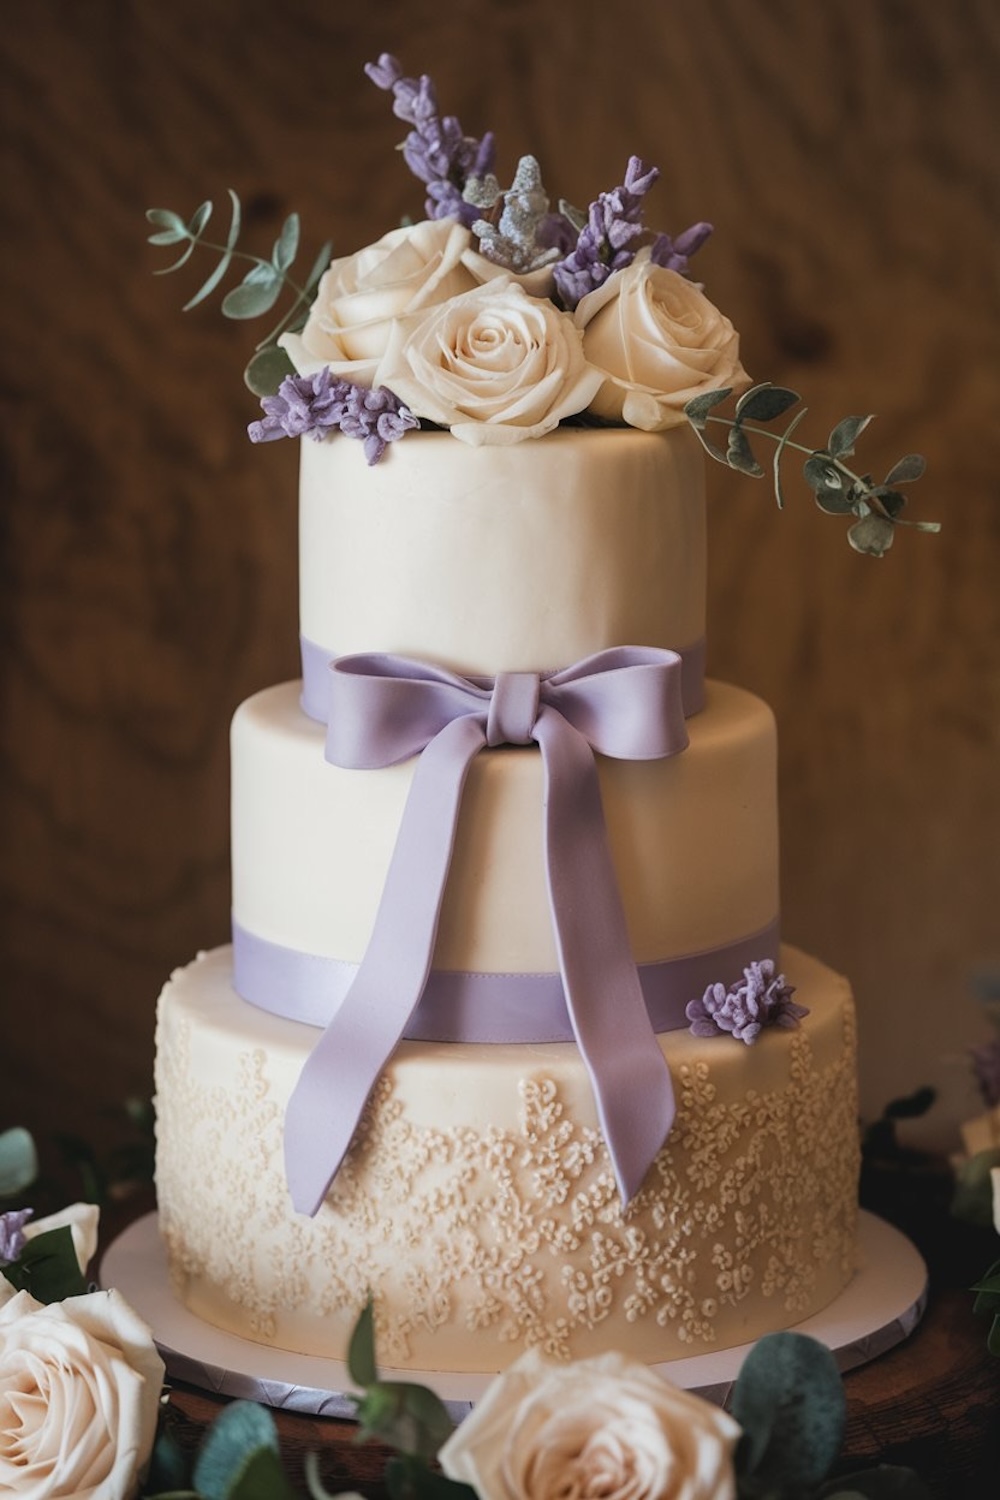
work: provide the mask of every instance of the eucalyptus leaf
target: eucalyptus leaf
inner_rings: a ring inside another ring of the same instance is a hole
[[[896,463],[886,477],[885,482],[887,486],[915,481],[922,477],[926,469],[926,462],[923,456],[917,453],[907,455]]]
[[[300,216],[294,212],[286,218],[272,252],[272,265],[282,275],[292,265],[298,252],[300,236]]]
[[[157,1434],[151,1457],[146,1489],[152,1496],[164,1491],[176,1492],[185,1488],[187,1469],[184,1453],[175,1435],[168,1428],[161,1426]]]
[[[276,1450],[263,1446],[252,1453],[226,1492],[226,1500],[297,1500],[297,1493],[282,1469],[281,1460]]]
[[[277,1453],[278,1445],[277,1433],[273,1418],[266,1408],[250,1401],[235,1401],[222,1410],[209,1429],[198,1455],[194,1470],[194,1486],[204,1500],[227,1500],[252,1458],[260,1449],[270,1449]]]
[[[316,257],[305,285],[305,292],[306,296],[310,295],[324,273],[330,267],[333,247],[331,242],[327,240],[321,248]]]
[[[147,236],[147,242],[154,245],[168,245],[182,242],[188,239],[186,232],[167,229]]]
[[[730,467],[751,477],[761,477],[764,472],[754,456],[747,436],[741,428],[733,426],[730,431],[726,454],[726,461]]]
[[[684,408],[684,414],[695,428],[700,429],[704,427],[708,414],[717,406],[725,401],[732,393],[731,388],[721,388],[701,393],[687,402]]]
[[[696,424],[692,424],[694,430],[706,452],[715,460],[724,465],[728,464],[726,451],[712,442],[706,435],[704,430]]]
[[[228,189],[231,205],[231,220],[225,246],[219,264],[194,296],[184,306],[184,311],[189,311],[209,296],[221,282],[229,267],[240,234],[242,215],[240,200],[233,190]]]
[[[894,529],[891,521],[878,515],[870,514],[863,517],[848,530],[848,542],[857,552],[881,558],[893,544]]]
[[[379,1380],[375,1352],[374,1321],[373,1303],[370,1296],[356,1321],[349,1343],[347,1357],[348,1374],[355,1385],[365,1389]]]
[[[273,395],[277,392],[283,379],[295,373],[295,368],[285,351],[274,344],[270,344],[257,351],[249,362],[244,373],[245,383],[254,394],[260,397]]]
[[[179,214],[170,210],[153,208],[146,211],[145,217],[149,223],[159,226],[161,230],[167,232],[173,237],[173,241],[177,242],[188,237],[189,232],[186,224]],[[150,237],[150,242],[157,243],[168,243],[172,241],[156,237]]]
[[[443,1404],[435,1394],[423,1386],[408,1382],[390,1382],[376,1381],[368,1385],[357,1405],[357,1419],[365,1435],[375,1437],[402,1453],[423,1459],[433,1458],[452,1430],[453,1424]]]
[[[750,420],[766,422],[774,419],[798,403],[801,397],[793,390],[768,383],[761,383],[746,392],[739,398],[735,408],[736,421]]]
[[[785,1332],[763,1336],[752,1348],[742,1366],[733,1393],[731,1413],[744,1430],[743,1469],[759,1492],[793,1493],[819,1483],[828,1473],[840,1448],[846,1412],[846,1402],[842,1381],[831,1351],[816,1340],[800,1334]]]
[[[386,1488],[391,1500],[477,1500],[477,1492],[463,1482],[451,1479],[410,1456],[394,1455],[387,1463],[384,1477]]]
[[[38,1160],[34,1141],[29,1131],[21,1127],[14,1127],[0,1133],[0,1198],[10,1197],[22,1192],[34,1182],[38,1173]]]
[[[794,432],[807,413],[808,408],[802,407],[789,424],[778,440],[772,462],[773,487],[778,508],[783,510],[784,504],[784,498],[782,486],[780,465],[784,451]]]
[[[862,416],[848,416],[836,425],[830,434],[827,447],[831,455],[838,457],[846,457],[852,455],[857,438],[873,419],[873,414]]]
[[[283,284],[279,274],[270,266],[255,267],[240,284],[228,292],[222,302],[221,309],[224,315],[232,319],[243,320],[257,317],[270,310],[280,295]]]
[[[824,452],[815,452],[803,464],[803,475],[814,495],[817,505],[829,514],[850,514],[854,512],[855,504],[844,475]]]
[[[65,1225],[28,1238],[17,1261],[3,1269],[5,1278],[18,1288],[28,1290],[35,1299],[45,1305],[59,1302],[68,1297],[81,1295],[87,1291],[87,1283],[79,1265],[70,1228]]]
[[[211,217],[213,210],[213,204],[209,199],[200,204],[193,214],[188,226],[188,233],[194,238],[200,237]]]

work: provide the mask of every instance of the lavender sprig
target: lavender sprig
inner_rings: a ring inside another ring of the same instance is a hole
[[[469,177],[481,178],[493,170],[495,158],[494,136],[488,132],[481,140],[465,135],[457,118],[440,114],[435,88],[427,74],[416,79],[403,76],[401,65],[394,56],[383,52],[376,63],[365,64],[365,72],[377,87],[393,93],[395,115],[414,127],[402,144],[404,158],[411,171],[427,185],[428,195],[425,208],[428,218],[456,217],[469,228],[479,215],[475,207],[463,199],[463,190]]]
[[[789,985],[783,974],[775,974],[775,965],[771,959],[753,962],[745,968],[743,981],[728,988],[720,982],[709,985],[701,999],[692,1001],[685,1007],[692,1034],[705,1037],[727,1032],[747,1044],[752,1044],[763,1027],[771,1025],[787,1028],[795,1027],[808,1010],[793,1001],[794,987]]]
[[[574,249],[554,267],[556,286],[566,307],[572,310],[587,293],[599,286],[614,272],[630,264],[635,255],[643,229],[641,216],[643,197],[660,175],[657,168],[647,168],[639,157],[631,156],[623,184],[601,195],[591,204]]]
[[[674,238],[663,232],[656,235],[650,250],[650,259],[652,263],[686,275],[690,259],[705,243],[713,231],[713,226],[705,221],[699,221]]]
[[[363,441],[367,462],[371,465],[379,461],[388,444],[419,425],[418,419],[392,392],[383,387],[373,390],[343,379],[335,379],[327,366],[312,374],[287,376],[282,382],[276,395],[262,397],[261,404],[266,416],[248,427],[249,439],[257,444],[286,437],[309,437],[319,442],[333,429]]]

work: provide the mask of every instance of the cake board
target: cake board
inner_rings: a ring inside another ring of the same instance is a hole
[[[100,1266],[100,1285],[117,1289],[149,1325],[170,1377],[223,1397],[246,1399],[301,1414],[352,1420],[356,1418],[353,1385],[344,1362],[273,1348],[214,1328],[189,1312],[173,1294],[155,1212],[136,1220],[107,1248]],[[841,1373],[859,1367],[903,1341],[914,1330],[926,1306],[927,1272],[922,1257],[906,1237],[886,1222],[863,1210],[859,1223],[859,1269],[845,1291],[828,1307],[794,1327],[796,1331],[814,1337],[832,1350]],[[674,1383],[724,1407],[752,1343],[660,1363],[652,1368]],[[380,1368],[381,1377],[423,1384],[438,1393],[455,1422],[468,1415],[496,1374]]]

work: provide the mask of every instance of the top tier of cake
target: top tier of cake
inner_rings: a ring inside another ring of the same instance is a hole
[[[703,457],[695,435],[686,426],[655,434],[629,429],[561,429],[538,442],[474,449],[443,432],[409,436],[374,466],[366,466],[361,444],[343,440],[302,443],[300,498],[301,631],[306,647],[320,648],[324,659],[356,652],[396,652],[467,674],[558,670],[610,646],[643,645],[697,653],[705,634],[705,521]]]

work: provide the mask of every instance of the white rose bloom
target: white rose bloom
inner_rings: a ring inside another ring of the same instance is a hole
[[[571,318],[548,301],[530,297],[510,276],[495,278],[421,317],[404,320],[394,329],[386,353],[376,369],[375,383],[393,391],[416,415],[451,429],[452,435],[470,444],[508,444],[540,436],[556,427],[561,420],[587,408],[603,379],[586,361],[580,335]]]
[[[582,331],[586,356],[606,377],[592,408],[597,415],[645,430],[658,430],[684,422],[684,404],[702,391],[724,387],[740,390],[749,383],[739,359],[739,337],[732,324],[695,285],[676,272],[650,263],[648,249],[641,250],[629,267],[609,277],[605,283],[582,298],[573,316]]]
[[[149,1459],[155,1434],[164,1369],[148,1329],[116,1291],[98,1292],[44,1306],[22,1290],[0,1306],[0,1492],[28,1500],[47,1500],[71,1496],[81,1500],[132,1500]]]
[[[474,276],[461,262],[472,241],[469,231],[454,219],[442,219],[397,229],[352,256],[335,260],[321,279],[303,332],[283,335],[279,340],[299,374],[308,374],[328,364],[336,376],[370,387],[376,364],[386,348],[391,328],[397,319],[457,296],[477,284]]]
[[[736,1493],[733,1454],[742,1429],[721,1409],[664,1381],[647,1367],[614,1353],[566,1365],[552,1365],[531,1350],[499,1377],[441,1450],[440,1460],[448,1477],[474,1486],[480,1500],[586,1500],[732,1500]]]

